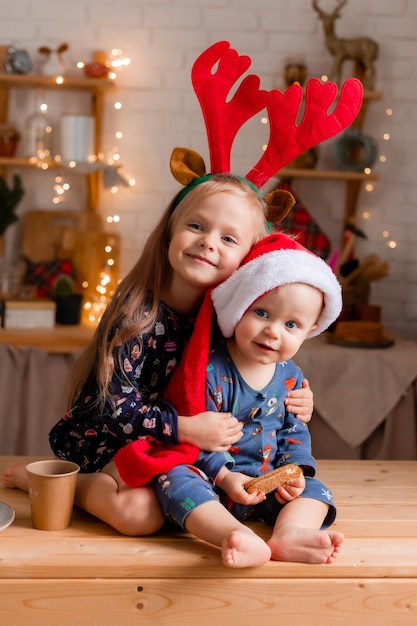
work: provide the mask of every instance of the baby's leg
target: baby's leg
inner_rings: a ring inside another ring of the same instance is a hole
[[[195,536],[220,548],[224,565],[233,568],[255,567],[263,565],[271,559],[271,551],[267,544],[249,528],[245,526],[233,517],[219,501],[209,501],[200,505],[189,513],[185,521],[185,528]]]
[[[75,504],[111,526],[122,534],[134,536],[151,534],[159,530],[164,522],[164,517],[152,486],[134,489],[127,486],[120,478],[113,462],[105,467],[102,472],[88,474],[82,473],[78,474],[75,496]],[[1,477],[5,486],[11,488],[18,488],[24,491],[28,491],[28,487],[25,464],[18,464],[5,469]]]
[[[267,542],[271,550],[273,560],[312,563],[332,563],[336,557],[344,540],[344,535],[340,532],[329,530],[319,530],[327,514],[328,506],[324,502],[310,498],[301,497],[287,503],[280,512],[277,518],[271,538]],[[308,526],[305,525],[308,519]]]

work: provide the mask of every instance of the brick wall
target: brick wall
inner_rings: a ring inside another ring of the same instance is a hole
[[[281,87],[284,62],[287,57],[303,57],[307,64],[309,77],[330,73],[331,58],[325,47],[322,26],[309,0],[126,0],[110,1],[16,0],[12,3],[0,0],[0,43],[18,42],[35,56],[39,44],[55,47],[64,41],[70,44],[68,62],[73,72],[77,60],[90,60],[91,50],[119,48],[132,59],[131,65],[119,74],[117,93],[106,99],[103,145],[109,151],[114,144],[113,133],[120,128],[125,136],[118,144],[124,172],[136,180],[135,188],[121,188],[116,195],[103,190],[100,209],[104,216],[120,214],[120,222],[115,226],[122,236],[121,274],[125,273],[136,259],[147,234],[178,187],[169,172],[168,161],[173,146],[183,145],[197,150],[208,160],[206,139],[201,115],[190,82],[190,69],[194,59],[207,46],[219,39],[228,39],[239,52],[253,57],[252,70],[259,74],[264,88]],[[368,35],[380,43],[376,88],[384,92],[383,100],[371,103],[364,130],[375,138],[386,161],[375,166],[381,178],[371,193],[361,192],[358,224],[369,238],[357,247],[359,258],[374,251],[390,264],[390,277],[372,285],[372,303],[383,305],[383,323],[411,339],[417,340],[417,181],[414,158],[417,142],[417,4],[409,0],[348,0],[336,25],[338,36]],[[295,181],[294,188],[336,247],[340,242],[345,187],[341,181]],[[253,122],[233,153],[233,169],[243,173],[258,159],[263,142],[261,125]],[[52,206],[47,174],[41,188],[28,194],[20,210]],[[75,181],[65,207],[78,207],[83,202],[81,185]],[[14,106],[15,122],[20,125],[29,111],[21,96]],[[333,141],[321,145],[319,166],[331,164]],[[334,0],[321,0],[322,9],[329,11],[335,4]],[[122,102],[123,108],[116,112],[112,106],[116,98]],[[351,69],[346,62],[344,72],[346,78]],[[390,133],[391,141],[384,141],[383,133]],[[393,115],[389,118],[384,111],[392,107]],[[363,211],[369,211],[369,220],[361,217]],[[396,241],[396,248],[389,247],[389,241]]]

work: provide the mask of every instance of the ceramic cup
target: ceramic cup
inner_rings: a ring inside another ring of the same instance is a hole
[[[43,460],[30,463],[26,467],[28,479],[32,524],[34,528],[42,530],[62,530],[67,528],[70,524],[73,507],[76,482],[77,475],[80,469],[78,465],[69,461],[54,459],[56,460]]]

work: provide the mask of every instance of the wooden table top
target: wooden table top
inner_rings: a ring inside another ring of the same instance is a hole
[[[346,534],[346,540],[336,561],[330,565],[314,565],[271,562],[260,568],[240,570],[230,570],[221,564],[217,549],[197,540],[182,532],[166,531],[144,538],[121,536],[109,527],[79,509],[74,509],[71,526],[63,531],[40,531],[32,528],[28,495],[17,490],[0,487],[0,501],[7,503],[16,511],[15,522],[0,533],[1,546],[0,579],[91,578],[141,578],[146,571],[146,579],[197,578],[267,578],[276,577],[309,579],[313,577],[345,579],[417,578],[417,461],[342,461],[323,460],[318,462],[318,476],[333,490],[338,513],[336,528]],[[29,462],[39,457],[0,457],[0,470],[16,462]],[[265,537],[267,532],[265,527],[256,524],[257,530]]]

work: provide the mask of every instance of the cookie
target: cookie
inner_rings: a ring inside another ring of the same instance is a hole
[[[254,478],[247,483],[246,482],[245,488],[248,493],[252,493],[257,491],[261,491],[267,494],[273,491],[278,487],[284,484],[291,479],[297,478],[302,472],[301,468],[297,465],[293,464],[287,464],[289,465],[282,466],[262,476]]]

